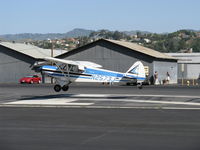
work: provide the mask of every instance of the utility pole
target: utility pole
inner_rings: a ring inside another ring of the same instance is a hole
[[[51,57],[53,57],[53,50],[54,48],[53,41],[51,41]]]

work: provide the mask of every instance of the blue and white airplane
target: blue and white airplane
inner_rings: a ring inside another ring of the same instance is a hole
[[[43,59],[54,64],[53,66],[45,65],[41,67],[41,71],[46,75],[54,78],[56,82],[54,89],[56,92],[60,92],[62,88],[63,91],[67,91],[69,87],[69,84],[73,82],[92,82],[111,83],[109,84],[116,83],[136,83],[140,89],[141,87],[142,89],[142,83],[145,79],[145,70],[143,64],[139,61],[138,61],[131,66],[126,73],[122,73],[109,70],[101,69],[103,67],[100,65],[92,62],[84,61],[76,61],[60,59],[50,57],[46,57]]]

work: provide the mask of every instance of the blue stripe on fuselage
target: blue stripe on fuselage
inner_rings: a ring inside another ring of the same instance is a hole
[[[70,73],[69,77],[72,78],[78,78],[91,79],[91,77],[87,77],[79,75],[71,75]],[[63,74],[59,73],[51,73],[53,74],[48,74],[53,77],[54,76],[63,77],[67,77]]]
[[[128,76],[124,76],[124,74],[123,73],[111,72],[104,70],[99,70],[88,68],[86,68],[84,72],[85,74],[89,74],[93,75],[96,74],[104,76],[119,77],[121,78],[126,77],[135,79],[144,80],[145,80],[145,78],[136,76],[135,75],[131,75],[129,74]]]
[[[44,65],[46,66],[43,66],[40,68],[45,70],[46,69],[53,70],[57,70],[59,68],[55,66]]]
[[[92,74],[96,74],[106,76],[118,77],[122,77],[125,76],[121,73],[110,72],[102,70],[97,70],[89,68],[86,68],[84,72],[84,73],[94,75]]]
[[[88,77],[80,76],[76,75],[78,76],[74,75],[70,75],[70,78],[76,78],[89,79],[93,80],[92,77]],[[59,73],[53,73],[48,75],[51,75],[49,76],[56,77],[54,76],[60,77],[64,77],[64,75]],[[131,80],[115,80],[112,82],[120,82],[118,81],[123,82],[128,82]],[[108,82],[108,81],[107,80],[107,82]]]

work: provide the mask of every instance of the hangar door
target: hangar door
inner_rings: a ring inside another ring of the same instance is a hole
[[[175,62],[168,62],[158,61],[154,61],[154,63],[153,72],[157,71],[158,73],[158,79],[161,84],[162,82],[162,81],[166,79],[167,75],[166,76],[167,72],[170,74],[170,83],[175,84],[173,83],[177,83],[177,63]]]

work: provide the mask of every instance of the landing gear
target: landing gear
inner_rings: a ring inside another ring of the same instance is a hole
[[[61,87],[61,85],[57,84],[54,86],[54,90],[57,92],[60,92],[62,88],[63,92],[64,91],[66,91],[70,88],[69,87],[68,85],[63,85],[65,86]]]
[[[57,84],[54,86],[54,90],[57,92],[60,92],[62,88],[61,87],[59,84]]]
[[[56,80],[56,86],[55,84],[54,89],[56,92],[60,92],[61,90],[66,91],[68,91],[69,87],[69,84],[72,82],[70,80],[62,79],[63,80],[57,79]]]
[[[62,88],[63,91],[67,91],[69,88],[69,86],[68,85],[64,85]]]

